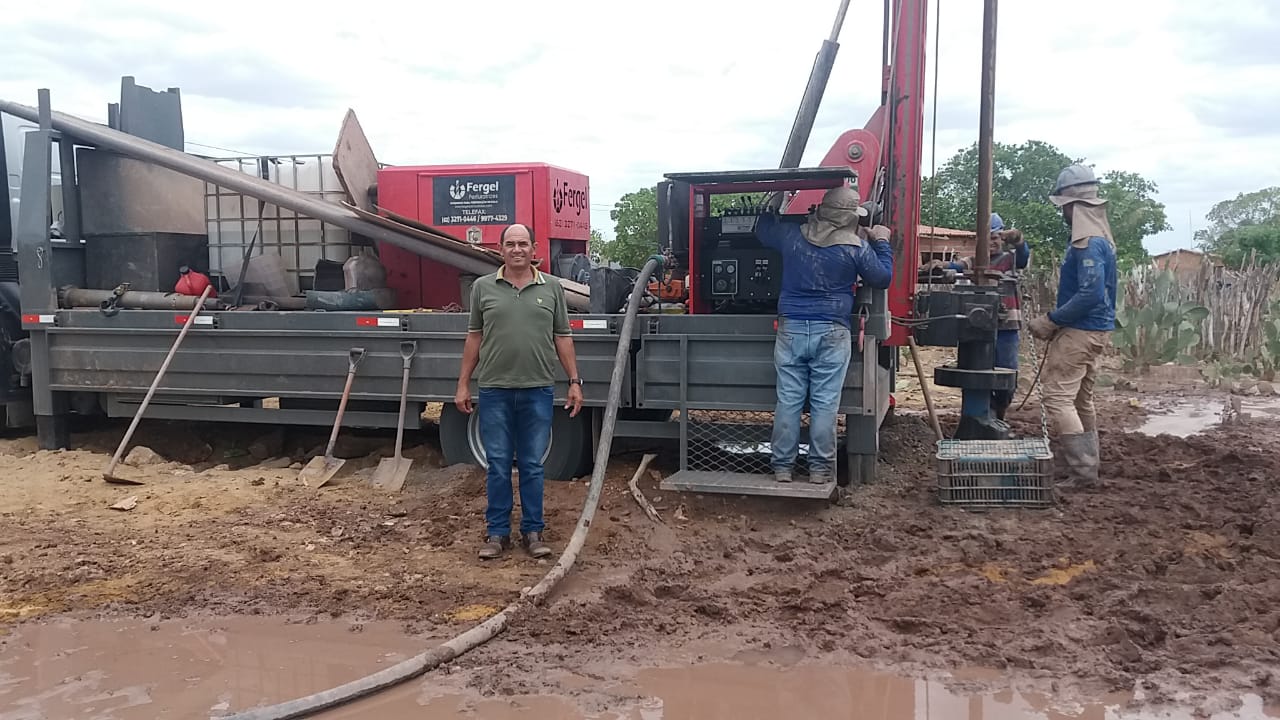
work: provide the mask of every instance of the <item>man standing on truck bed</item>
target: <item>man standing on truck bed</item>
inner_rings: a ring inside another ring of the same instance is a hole
[[[834,481],[839,402],[852,351],[851,320],[854,302],[854,287],[860,277],[870,288],[887,289],[892,282],[892,253],[889,228],[879,225],[871,227],[865,240],[858,227],[858,219],[868,214],[860,204],[858,194],[847,186],[827,190],[821,203],[803,224],[787,222],[770,212],[758,218],[756,233],[762,243],[782,253],[783,269],[774,357],[777,374],[777,397],[771,441],[771,465],[777,482],[791,482],[793,466],[797,456],[802,413],[807,398],[810,408],[809,481],[820,485]]]
[[[510,525],[513,506],[512,463],[518,458],[522,544],[535,559],[548,556],[553,551],[542,541],[544,473],[542,459],[550,443],[554,408],[555,362],[557,358],[570,379],[566,407],[575,417],[582,405],[582,379],[578,376],[564,290],[558,279],[533,267],[534,239],[530,229],[518,223],[504,229],[499,242],[504,266],[474,281],[470,295],[470,318],[455,399],[456,408],[469,415],[474,410],[469,385],[474,371],[479,390],[479,427],[487,463],[487,536],[478,556],[483,559],[498,558],[510,545]]]
[[[1062,265],[1056,310],[1029,322],[1029,330],[1037,339],[1050,340],[1042,379],[1046,412],[1057,434],[1067,474],[1065,485],[1088,487],[1098,483],[1100,453],[1093,394],[1098,361],[1108,345],[1114,328],[1117,286],[1117,268],[1115,248],[1105,208],[1106,200],[1098,197],[1098,182],[1092,169],[1078,164],[1062,169],[1049,200],[1060,209],[1070,229],[1070,242]]]

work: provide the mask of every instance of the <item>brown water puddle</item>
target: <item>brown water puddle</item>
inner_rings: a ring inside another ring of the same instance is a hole
[[[318,716],[324,720],[375,717],[384,720],[433,720],[462,717],[492,720],[731,720],[829,718],[863,718],[869,720],[915,720],[961,718],[972,720],[1122,720],[1192,718],[1192,711],[1127,712],[1121,708],[1126,698],[1107,698],[1085,705],[1057,702],[1046,696],[1007,691],[970,695],[954,692],[942,683],[853,668],[805,664],[802,648],[724,654],[729,660],[663,668],[633,667],[607,660],[585,660],[574,672],[549,668],[483,695],[475,689],[509,674],[500,657],[482,667],[436,673]],[[372,623],[360,626],[336,622],[285,624],[278,618],[230,618],[192,622],[172,621],[159,623],[70,621],[28,626],[0,639],[0,720],[200,718],[318,692],[401,660],[430,644],[429,638],[404,636],[396,623]],[[1214,719],[1275,717],[1251,695],[1238,711],[1213,715]],[[999,674],[956,673],[956,679],[1001,686]]]
[[[1151,414],[1137,431],[1154,436],[1166,434],[1178,437],[1188,437],[1211,429],[1222,421],[1225,404],[1221,401],[1198,398],[1178,403],[1160,414]],[[1243,418],[1280,420],[1280,398],[1235,398],[1239,403],[1238,411]]]

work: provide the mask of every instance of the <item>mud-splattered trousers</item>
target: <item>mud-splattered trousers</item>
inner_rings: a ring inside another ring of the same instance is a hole
[[[1074,435],[1096,430],[1096,415],[1094,403],[1094,389],[1099,361],[1110,342],[1110,332],[1081,330],[1073,328],[1064,328],[1057,334],[1049,348],[1042,379],[1046,413],[1051,426],[1058,435]]]

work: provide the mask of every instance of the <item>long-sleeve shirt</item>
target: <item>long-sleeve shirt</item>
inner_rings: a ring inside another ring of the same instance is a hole
[[[861,246],[837,245],[822,247],[811,244],[803,237],[800,224],[780,221],[774,214],[764,214],[757,221],[756,234],[763,244],[780,252],[782,256],[783,270],[778,315],[791,319],[832,321],[848,327],[853,311],[855,285],[860,277],[868,287],[885,290],[892,282],[893,263],[892,250],[888,242],[864,240]]]
[[[1062,265],[1057,298],[1057,308],[1049,314],[1049,319],[1059,326],[1088,331],[1113,331],[1115,327],[1115,314],[1118,272],[1114,248],[1104,237],[1089,237],[1084,247],[1074,243],[1069,246]]]

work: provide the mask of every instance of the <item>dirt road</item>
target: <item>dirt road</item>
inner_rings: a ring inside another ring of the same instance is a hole
[[[1280,473],[1274,417],[1253,417],[1191,437],[1151,437],[1135,431],[1146,411],[1170,400],[1117,392],[1103,403],[1104,491],[1072,493],[1054,510],[972,513],[937,506],[932,490],[931,431],[919,415],[903,415],[883,434],[879,483],[858,491],[853,506],[663,493],[647,477],[641,488],[660,509],[666,524],[652,523],[625,490],[637,456],[615,457],[600,511],[577,569],[548,607],[509,631],[500,642],[457,663],[486,695],[535,694],[556,686],[547,671],[615,661],[642,663],[711,643],[727,653],[799,647],[803,656],[865,660],[905,671],[983,667],[1085,694],[1139,688],[1150,703],[1181,692],[1256,693],[1269,702],[1280,701],[1275,674],[1280,664]],[[196,618],[213,614],[277,616],[302,625],[334,617],[354,625],[394,620],[403,631],[443,637],[494,613],[549,568],[518,553],[491,565],[475,560],[484,506],[483,478],[474,468],[443,468],[429,433],[410,439],[416,469],[403,493],[387,496],[363,482],[391,445],[385,437],[347,440],[348,473],[318,492],[294,484],[297,463],[324,438],[315,433],[146,423],[137,441],[161,455],[125,471],[147,484],[134,487],[105,484],[100,477],[121,427],[76,436],[78,451],[37,453],[32,438],[0,440],[0,658],[17,651],[3,634],[59,617]],[[581,510],[585,482],[548,484],[548,540],[561,547]],[[1017,415],[1016,425],[1027,432],[1038,428],[1038,408]],[[130,496],[138,502],[130,511],[109,507]]]

